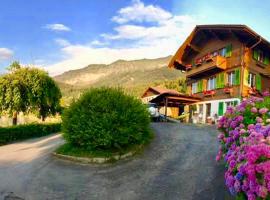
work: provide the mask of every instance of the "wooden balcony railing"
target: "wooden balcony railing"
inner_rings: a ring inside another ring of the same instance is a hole
[[[212,72],[221,71],[227,69],[227,63],[226,58],[218,55],[218,56],[213,57],[208,59],[208,61],[206,61],[197,66],[193,67],[188,71],[187,72],[186,77],[189,78],[194,78],[198,77],[202,74],[208,74],[209,71],[214,71]]]

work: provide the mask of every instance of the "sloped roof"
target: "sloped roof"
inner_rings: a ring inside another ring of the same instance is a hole
[[[144,97],[146,93],[150,90],[154,91],[160,95],[161,94],[165,94],[163,93],[175,95],[181,94],[177,91],[172,89],[163,88],[159,87],[150,87],[143,93],[142,97]]]
[[[169,69],[174,67],[175,62],[182,64],[182,58],[184,53],[187,48],[191,46],[192,41],[195,39],[198,34],[204,31],[209,31],[218,33],[219,32],[223,31],[227,31],[234,34],[239,37],[245,37],[247,41],[245,42],[249,43],[249,47],[259,42],[269,49],[270,51],[270,43],[250,28],[248,26],[239,24],[215,24],[211,25],[197,25],[193,30],[191,33],[177,51],[170,61],[169,65]]]

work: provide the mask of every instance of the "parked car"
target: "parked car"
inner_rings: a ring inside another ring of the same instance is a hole
[[[154,103],[148,103],[148,109],[150,116],[151,117],[153,121],[160,121],[160,113],[159,113],[157,105]]]

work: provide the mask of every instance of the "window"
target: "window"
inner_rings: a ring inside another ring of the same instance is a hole
[[[216,77],[212,77],[208,79],[207,82],[207,90],[214,90],[216,87]]]
[[[226,55],[226,48],[225,47],[219,50],[219,55],[225,57]]]
[[[194,83],[192,83],[192,94],[197,93],[198,90],[197,89],[198,83],[196,82]]]
[[[249,73],[248,76],[248,83],[249,87],[255,87],[256,85],[256,75],[252,73]]]
[[[257,60],[261,62],[264,62],[264,55],[263,51],[259,50],[258,51],[258,59]]]
[[[235,80],[235,72],[233,71],[231,72],[229,72],[227,77],[228,77],[227,81],[228,85],[232,86],[234,84]]]

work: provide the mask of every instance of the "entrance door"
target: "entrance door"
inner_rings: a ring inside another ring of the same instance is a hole
[[[206,121],[207,123],[207,119],[210,115],[211,117],[211,103],[207,103],[206,106]]]

